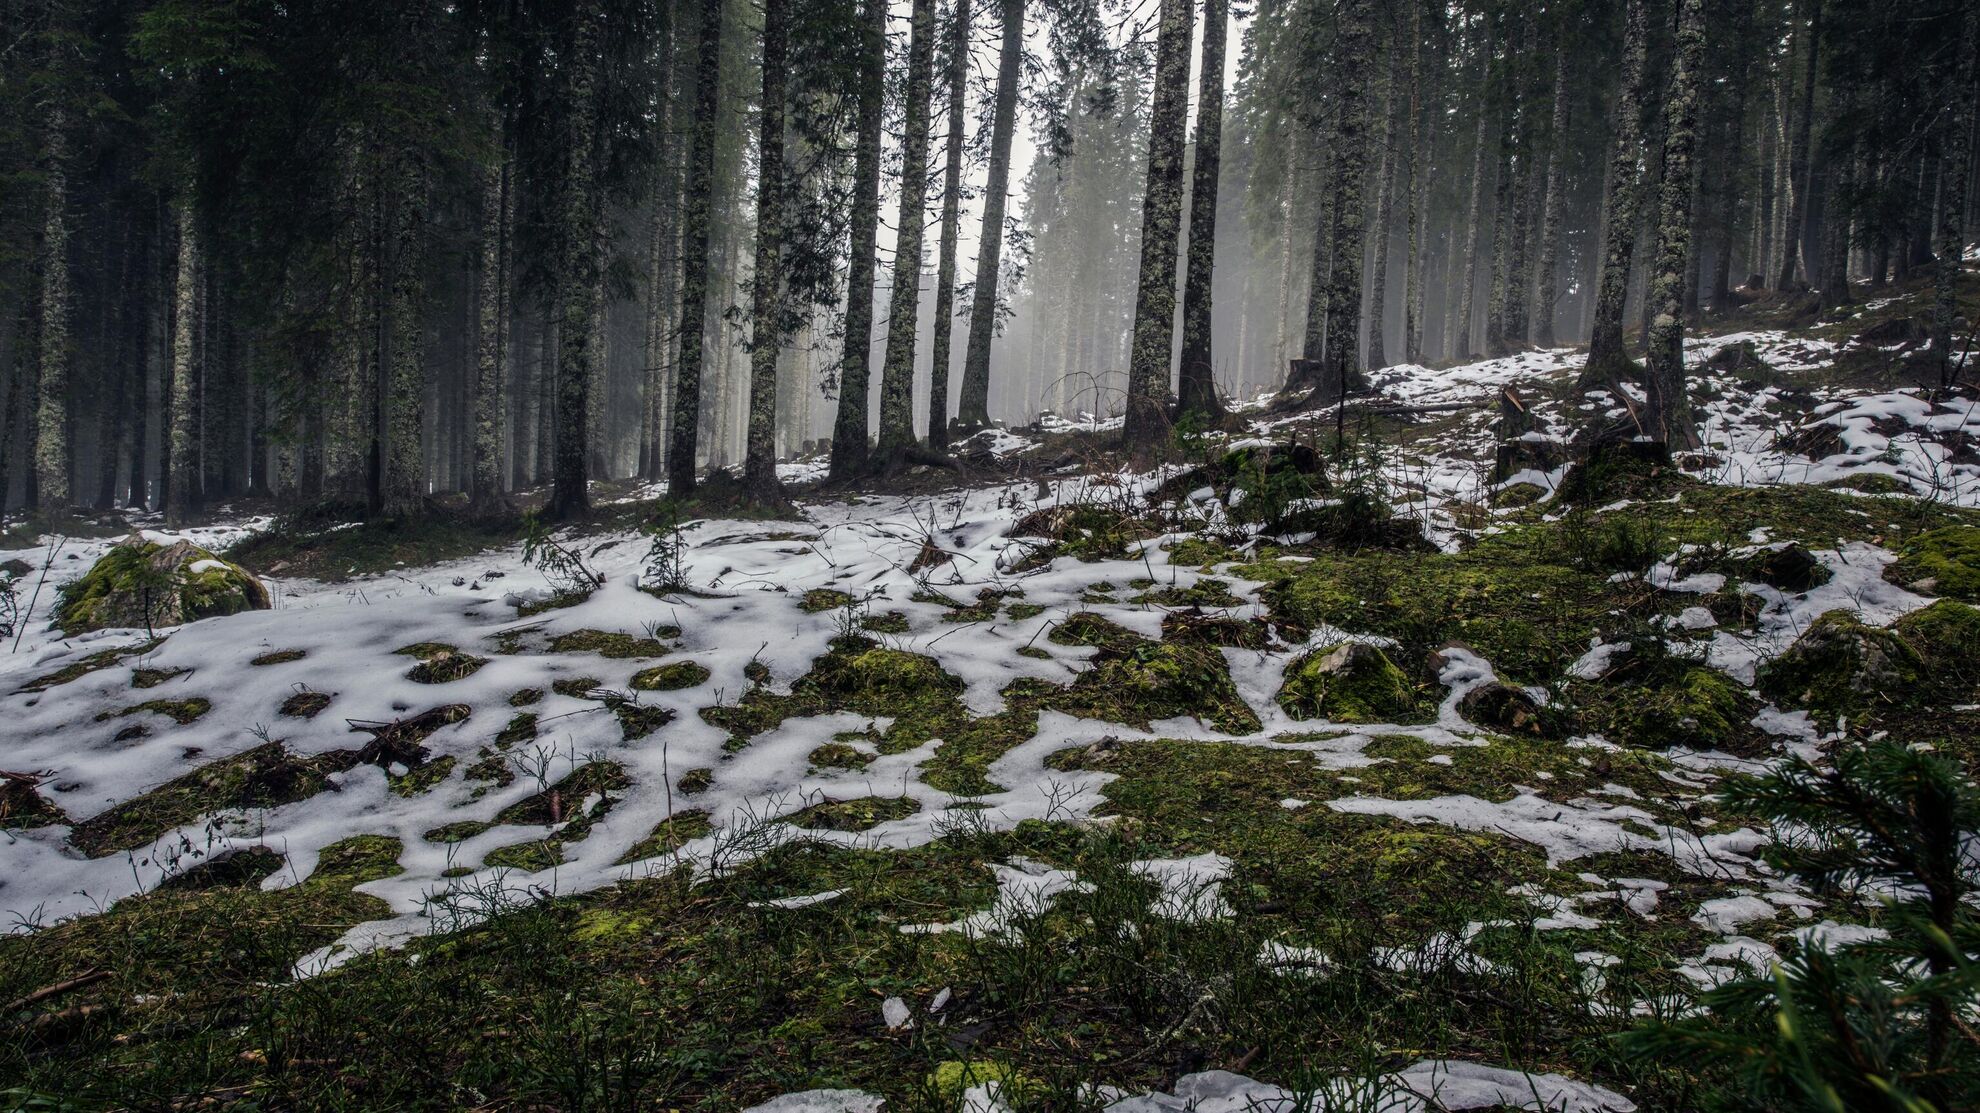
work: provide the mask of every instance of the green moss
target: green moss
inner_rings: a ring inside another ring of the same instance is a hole
[[[151,669],[139,668],[132,671],[131,683],[134,688],[145,689],[159,686],[193,670],[185,668],[165,669]]]
[[[653,705],[644,705],[622,699],[608,700],[608,705],[621,725],[623,741],[633,741],[646,737],[673,719],[674,714],[671,710]]]
[[[538,717],[534,712],[520,712],[512,717],[495,739],[497,746],[505,749],[519,743],[529,741],[536,737]]]
[[[572,941],[579,943],[594,943],[636,936],[652,929],[652,921],[646,916],[608,908],[589,908],[580,913],[571,934]]]
[[[834,651],[819,660],[812,671],[794,687],[827,699],[840,708],[867,714],[897,714],[901,705],[960,696],[963,686],[961,681],[941,668],[933,658],[922,655],[874,646],[854,648],[851,652]]]
[[[792,815],[789,821],[800,828],[815,830],[863,831],[882,823],[901,819],[920,811],[919,802],[907,797],[879,797],[870,796],[844,801],[830,801],[810,806]]]
[[[623,632],[581,629],[552,638],[549,650],[560,653],[590,653],[613,659],[633,659],[665,656],[671,648],[662,641],[649,637],[640,637]]]
[[[906,635],[912,630],[906,613],[895,611],[880,614],[868,616],[861,621],[861,628],[869,632],[896,635]]]
[[[1208,567],[1241,559],[1241,554],[1216,540],[1193,536],[1172,543],[1168,546],[1169,562],[1173,565],[1189,567]]]
[[[713,771],[708,768],[697,768],[689,770],[680,777],[677,783],[678,790],[687,795],[695,795],[705,791],[712,785]]]
[[[485,821],[469,820],[450,823],[427,830],[422,836],[426,841],[442,843],[462,842],[477,836],[493,828],[494,825]]]
[[[552,682],[552,690],[561,695],[576,698],[589,698],[590,694],[600,686],[599,678],[587,676],[560,678]]]
[[[540,688],[522,688],[510,695],[508,701],[511,707],[524,707],[540,702],[543,698],[544,693]]]
[[[331,694],[317,691],[303,690],[286,697],[279,709],[282,715],[306,719],[311,719],[329,706],[333,698]]]
[[[149,700],[114,712],[106,711],[96,716],[99,721],[145,713],[154,713],[163,715],[181,725],[188,725],[203,717],[211,708],[211,702],[201,696],[173,700]]]
[[[1898,559],[1885,568],[1884,576],[1889,581],[1949,598],[1980,603],[1980,527],[1960,525],[1929,530],[1908,538],[1898,549]]]
[[[459,653],[458,647],[448,643],[426,641],[409,644],[394,650],[394,654],[425,660]]]
[[[463,653],[445,651],[426,657],[406,673],[407,679],[424,684],[438,684],[451,682],[466,678],[476,672],[487,663],[487,659]]]
[[[185,541],[167,546],[135,539],[112,547],[85,574],[62,586],[54,615],[55,624],[70,636],[105,627],[155,628],[270,607],[271,601],[265,588],[246,570]]]
[[[328,773],[348,767],[349,761],[333,755],[306,758],[289,752],[278,742],[270,742],[238,755],[211,763],[108,809],[74,827],[69,842],[93,858],[123,850],[141,848],[172,829],[192,823],[203,816],[233,809],[273,807],[309,798],[329,787]]]
[[[934,1092],[945,1107],[960,1102],[965,1091],[974,1087],[988,1085],[1005,1103],[1022,1102],[1026,1091],[1041,1088],[1039,1083],[1006,1064],[987,1060],[951,1060],[940,1063],[926,1078],[926,1087]]]
[[[1951,702],[1969,702],[1980,682],[1980,609],[1948,599],[1942,599],[1926,607],[1903,616],[1891,628],[1916,650],[1926,665],[1926,675],[1935,696]]]
[[[1758,669],[1757,686],[1762,692],[1782,703],[1830,715],[1856,715],[1884,708],[1908,706],[1924,698],[1924,665],[1917,650],[1894,632],[1865,625],[1853,613],[1837,609],[1823,614],[1782,655]]]
[[[125,646],[96,651],[55,671],[36,678],[23,685],[22,691],[36,692],[71,682],[89,673],[112,667],[129,658],[149,654],[164,642],[163,637]]]
[[[811,751],[806,760],[813,766],[820,768],[849,769],[861,769],[871,762],[871,756],[848,744],[834,741],[820,746]]]
[[[562,850],[562,839],[530,840],[494,849],[485,855],[482,862],[483,868],[501,868],[529,872],[538,872],[554,868],[566,860]]]
[[[1723,674],[1705,667],[1690,667],[1665,683],[1632,685],[1622,688],[1615,714],[1609,720],[1608,732],[1613,741],[1653,749],[1665,749],[1676,744],[1698,749],[1722,749],[1751,716],[1743,692]]]
[[[299,649],[290,649],[270,652],[253,658],[249,663],[254,666],[263,667],[292,662],[303,659],[308,656],[307,650]]]
[[[443,782],[456,766],[456,758],[451,755],[445,755],[437,759],[415,767],[403,775],[388,776],[388,788],[394,793],[403,797],[412,797],[426,793]]]
[[[1046,608],[1037,604],[1018,602],[1006,605],[1005,612],[1014,621],[1024,621],[1043,613]]]
[[[814,588],[805,592],[799,602],[800,610],[806,613],[818,613],[850,606],[854,601],[851,595],[843,591],[827,588]]]
[[[708,814],[699,810],[678,811],[670,818],[662,819],[649,833],[620,857],[616,864],[623,865],[672,853],[680,847],[693,840],[705,837],[713,830]]]
[[[1044,701],[1046,706],[1071,714],[1146,728],[1155,721],[1191,715],[1219,730],[1239,735],[1260,730],[1258,717],[1237,693],[1223,656],[1212,647],[1144,641],[1125,652],[1102,652],[1094,667],[1076,678],[1072,685]]]
[[[685,660],[643,670],[635,674],[629,682],[632,689],[646,691],[672,691],[695,687],[707,682],[712,674],[705,666],[696,661]]]
[[[1428,708],[1408,678],[1378,647],[1354,641],[1330,650],[1310,653],[1289,666],[1276,701],[1295,719],[1321,718],[1342,723],[1411,723],[1425,721]]]

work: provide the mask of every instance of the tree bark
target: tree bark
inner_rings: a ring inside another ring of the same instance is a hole
[[[1685,381],[1683,354],[1684,314],[1683,296],[1692,229],[1691,208],[1699,94],[1699,72],[1705,44],[1704,0],[1682,0],[1675,50],[1675,62],[1665,113],[1664,167],[1654,275],[1648,296],[1656,309],[1650,331],[1650,351],[1644,384],[1647,397],[1643,415],[1643,431],[1674,449],[1696,449],[1700,442]]]
[[[68,127],[66,110],[58,103],[50,107],[43,154],[44,212],[40,250],[40,305],[38,387],[33,475],[34,506],[45,512],[60,512],[70,507],[69,376],[71,363],[69,242]]]
[[[1472,327],[1475,316],[1475,296],[1479,258],[1480,213],[1485,169],[1489,114],[1488,107],[1493,69],[1493,45],[1488,37],[1483,49],[1485,53],[1481,78],[1469,195],[1464,224],[1464,261],[1458,294],[1459,307],[1454,340],[1447,352],[1451,358],[1465,360],[1475,354],[1472,344]]]
[[[165,487],[163,500],[167,521],[175,526],[187,523],[198,509],[198,487],[195,452],[196,428],[194,418],[195,335],[200,265],[198,231],[191,196],[182,196],[177,205],[177,263],[174,283],[170,377],[166,418],[165,459],[160,478]]]
[[[494,163],[482,168],[479,257],[475,291],[477,340],[470,501],[471,510],[482,515],[506,510],[502,487],[501,454],[507,284],[506,220],[509,171],[506,155],[498,153]],[[498,150],[503,146],[499,118],[496,126]]]
[[[1788,290],[1796,285],[1801,249],[1807,218],[1807,198],[1812,189],[1812,164],[1810,148],[1823,14],[1823,0],[1805,0],[1808,6],[1807,51],[1798,103],[1795,109],[1794,132],[1789,159],[1789,173],[1791,194],[1782,241],[1782,261],[1775,285],[1777,290]]]
[[[1126,443],[1139,463],[1147,463],[1168,431],[1167,409],[1175,324],[1177,249],[1182,217],[1182,182],[1192,11],[1191,0],[1161,0],[1146,182],[1142,211],[1140,261],[1132,333],[1124,433]]]
[[[1002,0],[1002,40],[985,199],[957,423],[965,430],[989,425],[988,402],[990,362],[993,340],[998,324],[998,297],[1011,155],[1022,62],[1025,0]]]
[[[1368,129],[1366,96],[1374,38],[1372,0],[1347,0],[1340,7],[1340,51],[1343,61],[1339,90],[1341,119],[1338,126],[1336,190],[1333,207],[1333,248],[1328,292],[1327,363],[1331,383],[1343,396],[1360,374],[1359,350],[1363,303],[1363,280],[1366,227],[1364,195],[1368,173]]]
[[[423,406],[426,387],[423,353],[424,292],[421,272],[426,218],[426,175],[417,152],[399,153],[393,202],[393,248],[389,313],[390,347],[388,371],[387,414],[379,512],[390,518],[410,518],[423,511],[426,474],[422,449]]]
[[[925,225],[931,91],[933,80],[934,0],[914,0],[908,62],[900,203],[894,268],[882,379],[878,454],[883,467],[898,467],[914,442],[912,396]]]
[[[1614,130],[1603,217],[1602,262],[1591,327],[1588,360],[1580,379],[1581,386],[1610,386],[1634,373],[1624,347],[1622,325],[1640,209],[1642,141],[1640,118],[1647,33],[1646,0],[1626,0],[1622,74],[1615,111]]]
[[[695,76],[696,98],[692,140],[683,187],[684,202],[679,356],[677,360],[668,464],[669,494],[676,499],[686,497],[694,490],[699,438],[701,383],[706,348],[705,325],[709,294],[710,232],[722,46],[723,0],[702,0]]]
[[[1194,161],[1190,191],[1189,229],[1183,304],[1183,328],[1177,409],[1180,417],[1192,419],[1200,427],[1219,419],[1225,412],[1216,390],[1213,333],[1213,284],[1215,264],[1216,215],[1221,164],[1221,130],[1224,100],[1225,45],[1227,36],[1228,0],[1205,0]]]
[[[842,481],[867,470],[869,449],[870,370],[884,100],[886,0],[866,0],[858,29],[864,49],[858,96],[849,253],[846,285],[845,332],[839,370],[839,396],[834,425],[829,470],[830,478]]]
[[[1955,359],[1953,325],[1958,313],[1956,292],[1965,240],[1963,228],[1971,183],[1971,147],[1976,105],[1976,56],[1980,56],[1980,6],[1968,4],[1963,21],[1963,41],[1955,70],[1954,88],[1950,92],[1952,110],[1948,115],[1941,138],[1938,238],[1933,269],[1934,298],[1930,342],[1943,389],[1952,387],[1963,369]]]
[[[1409,102],[1411,151],[1409,165],[1410,200],[1408,217],[1404,333],[1405,360],[1412,364],[1422,364],[1424,352],[1425,296],[1426,287],[1424,271],[1427,263],[1427,193],[1430,174],[1430,156],[1434,148],[1435,114],[1423,110],[1423,52],[1421,26],[1422,3],[1412,5],[1412,53]]]
[[[945,171],[939,241],[936,294],[933,310],[932,354],[929,395],[928,444],[937,451],[947,448],[949,433],[948,405],[950,356],[954,323],[954,303],[964,127],[964,106],[970,38],[969,0],[956,0],[952,18],[948,80],[947,131],[945,150]]]
[[[753,273],[749,408],[743,481],[747,498],[759,505],[779,505],[785,501],[776,473],[775,416],[777,397],[777,366],[784,336],[781,259],[785,204],[784,130],[788,50],[788,0],[765,0],[762,38],[760,123],[754,269]]]
[[[1559,296],[1558,267],[1562,217],[1564,205],[1564,169],[1568,119],[1566,51],[1558,36],[1555,45],[1550,129],[1541,222],[1541,238],[1537,268],[1538,289],[1531,329],[1532,342],[1539,348],[1553,348],[1557,343],[1554,320],[1555,304]]]
[[[1388,367],[1385,344],[1387,277],[1390,235],[1397,175],[1397,98],[1400,81],[1400,59],[1403,43],[1393,35],[1389,50],[1389,64],[1383,104],[1383,128],[1380,152],[1380,171],[1374,227],[1369,237],[1370,249],[1373,253],[1369,298],[1369,322],[1366,359],[1370,368]]]

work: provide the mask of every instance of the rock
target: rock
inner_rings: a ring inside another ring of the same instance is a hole
[[[15,558],[0,563],[0,573],[4,573],[13,578],[20,578],[30,575],[34,570],[34,566],[26,560]]]
[[[156,628],[271,607],[270,595],[253,573],[186,541],[162,545],[134,537],[110,549],[88,571],[62,588],[54,623],[68,635],[104,628]]]
[[[1879,706],[1910,703],[1919,697],[1924,668],[1919,652],[1895,632],[1863,624],[1851,611],[1835,610],[1823,614],[1783,654],[1759,668],[1755,682],[1762,693],[1783,703],[1833,715],[1853,714]]]
[[[1474,688],[1459,701],[1457,709],[1464,718],[1481,727],[1500,732],[1538,736],[1544,733],[1541,710],[1538,704],[1522,689],[1494,681]]]
[[[1332,649],[1308,654],[1290,665],[1276,701],[1295,719],[1323,718],[1341,723],[1404,723],[1420,719],[1417,695],[1405,674],[1377,647],[1362,642],[1350,642]]]
[[[1782,590],[1800,594],[1830,581],[1832,572],[1807,549],[1798,543],[1790,543],[1780,547],[1767,549],[1743,562],[1740,570],[1752,578]]]
[[[1898,559],[1885,569],[1884,577],[1887,581],[1916,590],[1970,602],[1980,602],[1980,528],[1969,526],[1948,526],[1917,534],[1907,539],[1899,549]]]

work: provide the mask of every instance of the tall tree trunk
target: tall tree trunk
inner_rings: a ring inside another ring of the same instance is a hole
[[[1380,171],[1374,227],[1369,237],[1369,249],[1373,254],[1369,298],[1369,321],[1367,347],[1368,366],[1375,368],[1388,367],[1385,342],[1387,278],[1390,234],[1393,215],[1398,156],[1396,137],[1399,87],[1401,83],[1401,53],[1404,45],[1399,35],[1391,35],[1389,64],[1383,103],[1383,128],[1380,151]]]
[[[721,72],[723,0],[702,0],[695,76],[696,98],[692,138],[683,186],[682,294],[679,327],[680,349],[677,361],[668,465],[669,494],[684,499],[694,489],[701,413],[701,382],[706,348],[705,325],[709,294],[710,236]]]
[[[1683,0],[1676,38],[1674,70],[1665,110],[1664,176],[1661,190],[1655,271],[1648,296],[1656,308],[1650,331],[1643,431],[1674,448],[1696,449],[1700,442],[1686,385],[1683,352],[1684,319],[1683,286],[1691,243],[1691,208],[1699,94],[1699,72],[1705,44],[1704,0]]]
[[[1022,62],[1025,0],[1002,0],[1002,41],[984,206],[961,394],[958,406],[958,424],[966,430],[989,425],[988,402],[990,362],[993,338],[998,324],[998,296],[1011,156]]]
[[[1488,124],[1491,116],[1488,108],[1493,69],[1493,45],[1488,36],[1483,48],[1485,54],[1481,76],[1469,194],[1463,228],[1464,262],[1458,292],[1458,310],[1454,340],[1446,352],[1451,358],[1465,360],[1475,354],[1472,342],[1472,328],[1475,317],[1475,295],[1480,252],[1479,239],[1482,230],[1480,216],[1486,159]]]
[[[1785,230],[1782,240],[1782,264],[1775,283],[1776,289],[1787,290],[1795,287],[1807,217],[1807,200],[1812,188],[1812,163],[1810,149],[1823,13],[1823,0],[1804,0],[1808,7],[1807,50],[1798,102],[1795,108],[1794,133],[1791,147],[1789,176],[1792,195],[1787,211]]]
[[[44,203],[40,265],[39,377],[33,474],[34,506],[45,512],[58,513],[70,507],[69,376],[71,363],[68,187],[67,168],[69,140],[66,110],[58,103],[50,108],[43,155]]]
[[[846,292],[845,333],[839,369],[839,396],[832,439],[829,476],[842,481],[867,469],[869,449],[870,369],[884,100],[886,0],[866,0],[859,27],[863,50],[859,83]]]
[[[1333,249],[1328,294],[1327,366],[1330,382],[1343,397],[1360,376],[1359,347],[1363,305],[1363,281],[1366,234],[1364,195],[1368,173],[1368,128],[1366,95],[1374,37],[1372,0],[1346,0],[1340,7],[1340,49],[1344,59],[1339,87],[1340,109],[1336,154],[1338,169],[1333,207]]]
[[[1410,81],[1410,199],[1408,217],[1404,323],[1405,361],[1421,365],[1424,355],[1425,297],[1425,271],[1428,259],[1427,199],[1431,153],[1434,148],[1435,113],[1425,113],[1423,106],[1423,51],[1421,25],[1423,3],[1412,4],[1412,55]]]
[[[1515,241],[1513,211],[1516,205],[1515,108],[1516,83],[1509,72],[1502,81],[1504,97],[1500,109],[1499,151],[1494,182],[1493,225],[1485,331],[1485,349],[1488,357],[1497,358],[1509,354],[1507,325],[1512,299],[1512,267]]]
[[[598,155],[600,143],[598,55],[603,46],[605,17],[600,0],[579,3],[573,12],[572,57],[565,109],[570,115],[555,221],[557,283],[562,311],[558,358],[553,488],[544,513],[554,521],[586,516],[590,509],[587,480],[591,470],[590,431],[594,366],[605,357],[598,339],[598,316],[605,311],[600,299],[602,234]]]
[[[498,154],[494,163],[482,169],[479,257],[475,293],[477,343],[474,399],[470,504],[473,511],[484,514],[505,510],[501,465],[506,306],[508,295],[506,214],[508,209],[509,165],[505,154]],[[497,122],[498,148],[502,146]]]
[[[1538,263],[1538,289],[1531,331],[1532,342],[1539,348],[1553,348],[1557,343],[1554,321],[1555,305],[1559,295],[1558,270],[1562,215],[1565,204],[1564,179],[1568,116],[1566,49],[1558,36],[1566,33],[1559,31],[1555,43],[1551,114],[1541,224],[1541,238]]]
[[[1956,292],[1965,240],[1963,230],[1971,185],[1971,145],[1976,113],[1976,57],[1980,57],[1980,6],[1968,4],[1964,17],[1963,39],[1950,96],[1953,109],[1947,116],[1940,143],[1940,187],[1938,203],[1938,238],[1933,269],[1934,298],[1930,341],[1942,388],[1949,388],[1956,382],[1963,367],[1955,360],[1953,326],[1958,313]]]
[[[424,293],[421,270],[425,237],[426,175],[417,153],[401,152],[397,157],[393,206],[393,246],[389,311],[390,345],[388,373],[386,436],[382,465],[380,512],[390,518],[409,518],[422,512],[426,488],[422,436],[425,383],[423,352]]]
[[[165,489],[163,501],[168,523],[184,525],[198,509],[198,491],[194,404],[196,385],[195,338],[198,316],[197,298],[201,265],[197,224],[189,189],[177,204],[177,262],[173,296],[172,336],[164,466],[161,476]]]
[[[1588,360],[1580,379],[1581,386],[1610,386],[1634,374],[1623,342],[1623,319],[1638,223],[1642,186],[1639,164],[1642,160],[1641,112],[1647,32],[1646,0],[1626,0],[1622,74],[1616,103],[1610,167],[1608,167],[1599,282],[1591,324]]]
[[[908,62],[902,170],[894,275],[890,298],[886,348],[882,372],[879,455],[884,466],[898,466],[914,442],[912,401],[920,279],[923,257],[929,145],[930,103],[933,76],[934,0],[914,0]]]
[[[785,105],[788,58],[788,0],[765,0],[762,40],[760,122],[755,252],[753,273],[749,408],[743,481],[748,499],[760,505],[776,505],[784,501],[776,470],[775,415],[777,399],[777,367],[785,332],[783,319],[781,257],[785,202]]]
[[[956,0],[952,16],[948,81],[947,130],[945,153],[945,170],[939,242],[936,294],[933,310],[933,347],[930,376],[928,442],[932,449],[943,450],[948,444],[949,363],[953,329],[956,266],[967,69],[970,41],[970,0]]]
[[[1148,164],[1142,214],[1140,253],[1124,431],[1125,441],[1139,462],[1146,463],[1168,431],[1167,408],[1175,324],[1177,251],[1182,215],[1182,182],[1192,10],[1191,0],[1162,0],[1150,125]]]
[[[1216,215],[1221,164],[1221,128],[1224,100],[1224,76],[1228,13],[1228,0],[1205,0],[1194,161],[1190,191],[1189,229],[1183,304],[1183,327],[1177,410],[1180,417],[1194,419],[1199,427],[1219,419],[1224,412],[1215,387],[1212,298],[1215,261]]]

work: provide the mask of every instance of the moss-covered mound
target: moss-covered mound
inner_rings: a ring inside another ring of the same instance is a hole
[[[1651,749],[1666,749],[1677,744],[1696,749],[1723,749],[1749,718],[1747,698],[1733,682],[1719,672],[1702,666],[1675,668],[1649,682],[1617,686],[1607,702],[1606,716],[1592,725],[1615,742]]]
[[[1980,602],[1980,526],[1946,526],[1912,536],[1900,547],[1897,560],[1887,567],[1884,574],[1887,580],[1920,591],[1969,602]]]
[[[1919,654],[1925,664],[1929,690],[1935,696],[1951,702],[1965,702],[1971,699],[1980,683],[1980,609],[1952,600],[1941,600],[1901,618],[1891,628]]]
[[[1569,467],[1556,491],[1556,501],[1571,505],[1593,506],[1606,504],[1622,498],[1642,498],[1662,496],[1686,480],[1673,464],[1668,446],[1658,441],[1607,438],[1593,443],[1584,458]]]
[[[960,696],[963,682],[941,668],[934,659],[921,655],[863,644],[847,652],[833,652],[822,658],[797,687],[827,699],[832,705],[865,714],[897,714],[901,706],[930,698]]]
[[[630,688],[643,691],[671,691],[694,687],[704,683],[710,678],[711,672],[703,665],[690,659],[643,670],[635,674],[630,681]]]
[[[1914,703],[1924,695],[1925,663],[1915,648],[1895,631],[1865,625],[1853,612],[1836,610],[1825,613],[1779,657],[1758,669],[1757,685],[1763,693],[1782,703],[1830,715],[1852,715]]]
[[[1295,719],[1321,718],[1340,723],[1409,723],[1423,721],[1425,707],[1409,679],[1378,647],[1354,641],[1335,648],[1308,654],[1289,666],[1276,701]]]
[[[103,628],[157,628],[257,609],[269,609],[272,601],[265,587],[247,570],[184,540],[167,546],[135,538],[112,548],[85,573],[63,587],[53,621],[68,636]]]

